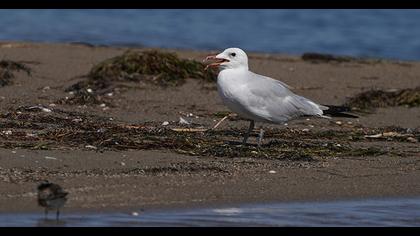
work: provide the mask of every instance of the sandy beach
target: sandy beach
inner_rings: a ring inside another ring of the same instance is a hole
[[[354,199],[380,197],[420,196],[420,106],[386,106],[358,112],[359,119],[340,118],[328,119],[299,119],[284,125],[264,125],[267,133],[262,148],[256,147],[257,130],[252,135],[249,146],[243,147],[238,144],[247,128],[248,122],[237,118],[228,119],[215,130],[196,132],[191,131],[211,129],[228,111],[217,94],[215,82],[187,78],[185,82],[176,86],[162,86],[154,83],[125,81],[113,90],[106,91],[99,103],[66,102],[75,94],[66,90],[76,83],[85,80],[92,68],[107,59],[122,55],[129,48],[99,47],[86,44],[49,44],[17,42],[1,42],[0,47],[1,60],[19,61],[31,69],[31,73],[16,71],[10,83],[0,87],[0,212],[23,212],[42,211],[36,204],[36,184],[45,179],[58,183],[69,192],[69,200],[64,211],[105,211],[184,207],[247,203],[298,201],[321,201],[335,199]],[[316,61],[304,60],[299,56],[254,53],[249,52],[250,70],[282,81],[293,87],[293,91],[321,104],[342,105],[359,94],[373,89],[390,92],[420,87],[420,62],[373,60],[333,60]],[[201,61],[207,55],[217,51],[158,50],[164,52],[172,52],[180,58]],[[188,121],[191,125],[179,124],[180,117]],[[140,53],[150,48],[130,48]]]

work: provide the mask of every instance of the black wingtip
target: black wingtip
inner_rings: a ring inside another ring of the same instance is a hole
[[[351,108],[350,107],[342,106],[326,105],[322,105],[328,107],[328,109],[323,111],[324,116],[325,115],[328,115],[332,117],[337,117],[354,118],[359,118],[358,116],[351,114],[345,113],[347,112],[351,112]]]

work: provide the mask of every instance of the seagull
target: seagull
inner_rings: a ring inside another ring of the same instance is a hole
[[[38,202],[39,206],[41,206],[45,208],[45,218],[47,218],[48,212],[48,210],[52,210],[56,209],[56,219],[58,222],[60,213],[59,210],[62,206],[63,207],[67,200],[67,197],[68,193],[63,190],[62,187],[57,184],[52,183],[47,180],[43,180],[37,187],[38,191]]]
[[[290,120],[306,116],[312,116],[330,119],[333,116],[353,118],[357,118],[357,116],[344,113],[350,111],[348,107],[320,105],[306,98],[293,93],[290,86],[278,80],[249,71],[247,54],[241,48],[227,48],[222,53],[215,55],[210,55],[205,58],[203,62],[212,61],[205,69],[212,67],[219,67],[219,72],[217,78],[217,82],[218,92],[223,102],[228,108],[241,117],[250,121],[248,130],[245,134],[242,144],[246,145],[250,133],[254,128],[256,122],[279,124],[283,124]],[[263,137],[264,130],[261,128],[258,139],[258,145],[260,148]]]

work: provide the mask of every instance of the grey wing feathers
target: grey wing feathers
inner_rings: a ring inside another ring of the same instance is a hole
[[[273,122],[282,122],[305,115],[317,115],[322,116],[322,110],[329,108],[317,104],[301,96],[295,94],[287,88],[291,88],[286,84],[280,81],[267,77],[260,77],[254,80],[256,84],[250,86],[251,93],[256,97],[255,99],[259,98],[260,110],[264,110],[268,119]]]

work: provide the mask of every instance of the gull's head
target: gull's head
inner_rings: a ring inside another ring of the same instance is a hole
[[[222,53],[215,55],[208,55],[204,61],[210,61],[208,60],[215,61],[212,63],[207,65],[206,68],[211,67],[219,67],[221,70],[226,69],[234,69],[241,68],[248,69],[248,58],[247,54],[241,49],[239,48],[227,48],[229,49],[225,49]]]

